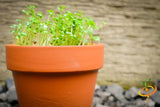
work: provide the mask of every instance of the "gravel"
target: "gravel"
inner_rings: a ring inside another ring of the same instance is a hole
[[[18,101],[18,100],[15,87],[13,87],[9,89],[7,93],[7,96],[8,102],[12,103],[13,102]]]
[[[0,94],[3,90],[3,88],[1,84],[0,85]]]
[[[7,98],[6,93],[1,93],[0,96],[0,102],[3,102],[7,100]]]
[[[11,105],[6,103],[0,102],[0,107],[11,107]]]
[[[155,81],[155,84],[158,88],[158,90],[145,102],[146,100],[146,98],[139,96],[138,93],[139,89],[136,87],[132,87],[128,90],[124,90],[120,85],[116,84],[112,84],[108,86],[104,85],[99,86],[97,83],[95,87],[94,99],[93,97],[92,107],[160,107],[160,93],[159,86],[160,88],[159,80]],[[14,83],[13,79],[9,78],[4,82],[6,83],[6,87],[5,91],[3,90],[5,87],[2,87],[0,84],[0,107],[19,107],[18,102],[18,100]]]
[[[125,97],[126,99],[130,99],[134,98],[138,96],[138,93],[139,89],[135,87],[130,88],[128,91],[125,92]]]
[[[7,80],[6,78],[5,84],[6,82],[6,86],[9,90],[10,88],[15,86],[14,82],[12,78],[8,78]]]

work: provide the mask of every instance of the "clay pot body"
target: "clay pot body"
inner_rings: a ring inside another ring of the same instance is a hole
[[[46,47],[38,46],[24,46],[10,45],[6,45],[6,54],[7,68],[12,71],[15,83],[19,101],[20,107],[91,107],[94,93],[94,89],[97,77],[98,69],[102,68],[103,64],[104,54],[104,44],[94,44],[96,45],[78,46],[44,46]]]

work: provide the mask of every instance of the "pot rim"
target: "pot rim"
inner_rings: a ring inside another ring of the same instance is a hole
[[[104,57],[104,44],[98,44],[82,46],[21,46],[12,44],[8,44],[7,46],[6,44],[6,56],[7,68],[10,70],[14,71],[31,72],[67,72],[84,71],[97,70],[103,67]]]
[[[73,47],[87,47],[100,46],[104,46],[104,44],[100,43],[93,43],[95,44],[83,45],[70,45],[66,46],[68,45],[64,46],[24,46],[12,44],[6,44],[6,46],[10,46],[13,47],[11,46],[18,47],[32,47],[43,48],[46,47],[44,48],[51,47],[56,47],[54,48],[58,47],[56,48],[66,47],[70,47],[68,48]]]

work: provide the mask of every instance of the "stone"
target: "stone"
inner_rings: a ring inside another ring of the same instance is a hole
[[[96,104],[102,104],[103,101],[101,101],[103,100],[98,97],[94,97],[92,103],[92,107],[95,107]]]
[[[120,86],[116,84],[111,84],[113,85],[109,85],[106,91],[107,92],[111,93],[112,94],[120,101],[124,103],[127,103],[128,102],[123,95],[124,89]]]
[[[146,100],[138,99],[135,101],[136,107],[154,107],[155,106],[155,102],[154,102],[150,99],[149,98],[146,103]]]
[[[108,102],[105,102],[102,104],[108,107],[110,107]]]
[[[14,80],[11,78],[7,78],[5,82],[6,82],[6,84],[8,91],[11,87],[15,87]]]
[[[106,91],[107,86],[105,85],[104,85],[100,86],[100,87],[102,91]]]
[[[117,107],[117,106],[116,102],[112,102],[109,107]]]
[[[112,94],[108,92],[102,92],[100,98],[104,101]]]
[[[156,91],[153,95],[150,96],[151,99],[157,103],[160,104],[160,91]]]
[[[135,87],[130,88],[127,92],[126,90],[125,97],[125,98],[129,99],[134,98],[139,95],[138,93],[139,89]]]
[[[124,107],[124,103],[117,101],[117,107]]]
[[[0,101],[6,101],[7,99],[7,98],[5,93],[1,93],[0,96]]]
[[[113,94],[119,94],[117,93],[123,94],[124,90],[122,87],[116,84],[112,84],[110,85],[109,85],[106,91],[111,92]]]
[[[7,99],[9,103],[10,101],[10,103],[15,101],[19,101],[18,100],[15,87],[12,87],[8,90],[7,95]]]
[[[0,101],[0,107],[10,107],[12,106],[6,103],[1,103]]]
[[[134,105],[126,105],[123,107],[137,107]]]
[[[112,96],[109,96],[108,101],[108,102],[112,102],[116,99]]]
[[[101,97],[100,96],[102,95],[102,91],[100,90],[96,90],[95,92],[95,96]]]
[[[146,107],[146,103],[145,100],[140,99],[136,99],[135,104],[136,102],[136,107]]]
[[[129,101],[128,103],[124,104],[124,107],[136,107],[136,101],[135,100],[133,101]]]
[[[95,86],[95,91],[100,89],[100,87],[97,83]]]
[[[110,107],[107,105],[97,104],[95,107]]]
[[[150,107],[155,107],[155,102],[151,99],[149,98],[147,101],[147,105]]]
[[[96,96],[101,97],[107,97],[111,95],[112,94],[108,92],[104,92],[100,90],[97,90],[95,93]]]

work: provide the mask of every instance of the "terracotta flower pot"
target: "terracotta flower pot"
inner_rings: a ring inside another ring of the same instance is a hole
[[[9,70],[12,70],[18,96],[20,107],[91,107],[97,75],[98,69],[102,68],[103,64],[104,54],[104,44],[94,44],[96,45],[80,46],[44,46],[46,47],[38,46],[24,46],[10,45],[6,45],[6,56],[7,66]]]

